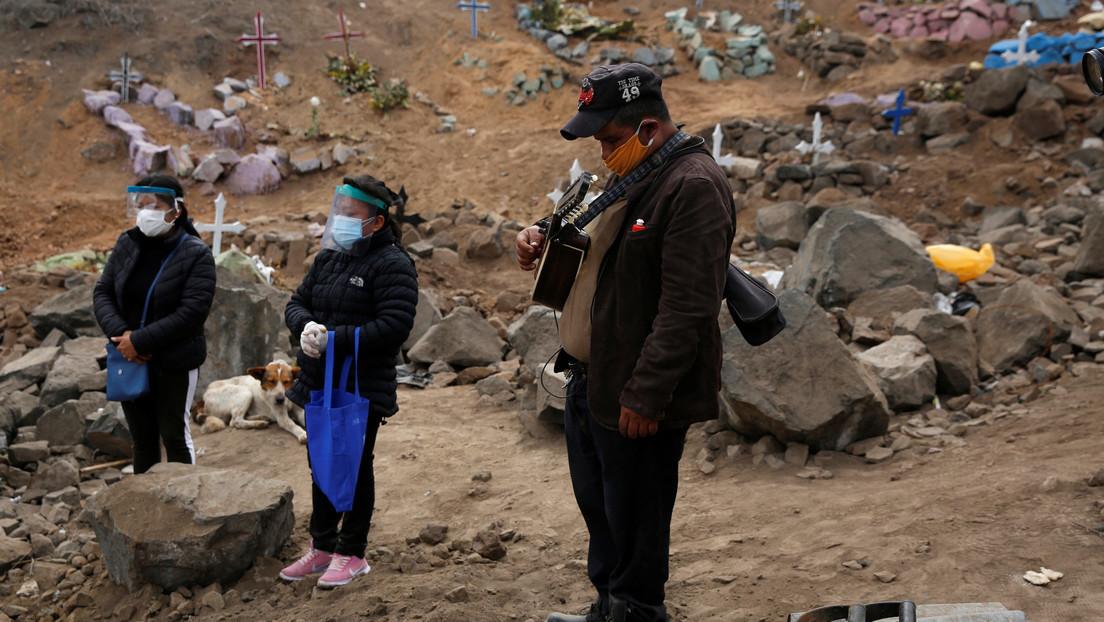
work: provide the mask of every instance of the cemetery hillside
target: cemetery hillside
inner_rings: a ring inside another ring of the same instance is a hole
[[[922,619],[1069,622],[1104,620],[1104,101],[1094,97],[1080,71],[1083,53],[1104,44],[1104,9],[1086,0],[855,1],[595,0],[591,3],[406,1],[10,0],[0,7],[0,621],[258,620],[540,622],[552,611],[583,612],[594,596],[586,575],[588,536],[571,489],[563,437],[563,376],[544,365],[558,348],[557,314],[532,302],[533,274],[517,269],[516,232],[544,217],[580,170],[607,176],[596,140],[565,141],[558,131],[576,111],[580,80],[596,65],[639,61],[659,72],[673,120],[705,141],[727,173],[739,211],[732,261],[771,286],[788,323],[768,344],[752,348],[723,311],[722,418],[691,427],[680,466],[666,605],[677,622],[780,622],[820,606],[913,600]],[[189,213],[217,253],[218,287],[206,330],[209,355],[197,389],[299,352],[284,322],[284,306],[317,255],[334,191],[344,177],[370,174],[407,193],[401,242],[416,263],[420,293],[414,329],[404,347],[396,414],[381,428],[375,449],[376,501],[366,557],[371,573],[333,591],[276,577],[308,547],[311,481],[304,444],[277,426],[204,432],[192,422],[198,466],[161,465],[150,475],[125,474],[131,439],[118,403],[106,401],[105,338],[92,316],[92,288],[120,232],[135,225],[126,214],[126,187],[154,171],[180,179]]]

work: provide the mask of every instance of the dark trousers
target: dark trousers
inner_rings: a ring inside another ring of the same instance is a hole
[[[373,416],[369,418],[365,436],[365,443],[358,474],[352,509],[346,512],[337,512],[327,496],[312,479],[312,501],[313,505],[309,528],[314,547],[320,551],[364,558],[375,500],[374,489],[373,451],[381,421],[379,417]]]
[[[629,613],[626,619],[636,622],[666,622],[668,618],[664,602],[668,568],[670,525],[678,484],[678,467],[686,436],[686,428],[663,430],[650,437],[631,439],[599,425],[591,415],[587,401],[585,376],[575,375],[569,384],[565,416],[565,433],[571,478],[576,499],[589,531],[588,575],[605,606],[610,595],[627,601]]]
[[[121,404],[132,437],[134,473],[145,473],[155,464],[161,461],[161,444],[164,444],[167,461],[194,464],[194,450],[188,424],[189,411],[195,388],[198,370],[182,371],[166,371],[153,364],[149,369],[151,391],[148,395]]]

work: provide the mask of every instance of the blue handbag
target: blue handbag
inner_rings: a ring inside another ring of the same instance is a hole
[[[122,402],[134,400],[147,394],[151,391],[148,365],[142,362],[128,360],[117,349],[114,343],[109,341],[106,347],[107,351],[107,375],[106,396],[107,400]],[[169,254],[163,262],[158,272],[155,276],[147,294],[139,328],[144,328],[150,300],[154,286],[165,266],[189,234],[184,233],[180,241]]]
[[[313,479],[339,513],[352,510],[369,416],[369,400],[360,395],[358,375],[354,375],[355,393],[350,393],[345,390],[351,365],[356,374],[356,361],[359,349],[360,328],[356,328],[354,352],[344,358],[339,386],[335,387],[333,381],[335,366],[334,344],[335,336],[333,331],[328,332],[329,346],[326,351],[326,367],[323,391],[311,391],[311,401],[305,408],[306,427],[311,470]]]

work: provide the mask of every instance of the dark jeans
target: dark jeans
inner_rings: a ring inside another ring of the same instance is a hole
[[[576,499],[589,531],[588,575],[604,604],[612,596],[626,600],[630,609],[626,619],[636,622],[666,622],[668,618],[664,602],[668,568],[670,525],[678,484],[678,468],[687,432],[686,428],[665,430],[646,438],[630,439],[599,425],[591,415],[587,401],[585,376],[575,375],[569,383],[565,417],[565,433],[572,483]]]
[[[148,395],[121,404],[132,437],[134,473],[145,473],[155,464],[161,461],[161,444],[164,444],[167,461],[194,464],[194,451],[188,425],[189,409],[194,394],[197,370],[185,371],[165,371],[153,363],[149,369],[151,391]]]
[[[327,496],[312,479],[312,500],[313,506],[309,528],[314,547],[320,551],[364,558],[375,498],[374,491],[373,451],[381,420],[378,416],[370,416],[365,435],[365,443],[357,478],[352,510],[338,513]]]

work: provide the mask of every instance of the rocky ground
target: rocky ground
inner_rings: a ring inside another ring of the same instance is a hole
[[[530,223],[548,210],[544,194],[563,181],[575,157],[589,170],[602,170],[595,146],[562,142],[556,130],[574,111],[573,83],[587,68],[553,56],[543,44],[519,30],[506,5],[479,17],[486,38],[469,39],[467,14],[429,15],[440,8],[424,0],[347,11],[354,26],[370,33],[353,47],[388,76],[402,76],[423,99],[382,116],[361,98],[340,95],[322,71],[337,6],[302,6],[271,0],[246,8],[211,1],[158,3],[157,11],[127,1],[65,5],[70,15],[31,0],[0,10],[0,104],[7,115],[0,132],[0,264],[9,288],[0,294],[5,330],[0,354],[6,362],[43,343],[26,318],[40,302],[87,278],[65,270],[33,275],[31,262],[82,248],[104,252],[126,225],[120,190],[135,179],[121,133],[85,107],[80,90],[106,88],[102,77],[127,50],[139,71],[196,107],[220,106],[210,90],[226,76],[252,75],[254,56],[232,40],[250,27],[249,12],[259,9],[285,42],[267,49],[271,72],[284,71],[292,85],[264,93],[239,114],[248,132],[241,153],[272,143],[290,153],[350,145],[357,155],[328,171],[288,173],[271,195],[229,197],[228,217],[248,222],[252,232],[233,241],[289,261],[290,235],[303,233],[312,212],[324,211],[342,174],[367,172],[408,188],[411,210],[439,221],[413,235],[429,242],[443,229],[460,241],[452,255],[431,248],[419,263],[421,285],[438,293],[443,311],[467,303],[505,325],[519,316],[529,284],[508,255],[467,256],[472,232],[506,222]],[[739,438],[716,424],[695,428],[687,445],[674,528],[668,602],[676,620],[782,620],[787,613],[827,604],[909,598],[922,603],[999,601],[1038,622],[1104,619],[1100,571],[1102,497],[1095,485],[1104,374],[1084,347],[1066,348],[1046,373],[983,378],[971,400],[894,415],[881,444],[891,455],[822,451],[801,462],[770,442]],[[289,587],[273,577],[305,548],[310,478],[301,446],[278,429],[198,435],[199,463],[285,480],[295,491],[296,531],[277,559],[262,559],[240,582],[163,592],[150,587],[132,594],[109,581],[91,530],[79,519],[81,501],[121,476],[116,469],[80,472],[109,458],[82,445],[40,445],[7,456],[5,483],[14,498],[0,502],[0,522],[12,565],[0,587],[0,613],[12,619],[540,620],[549,610],[580,609],[591,597],[584,574],[586,534],[571,496],[562,442],[552,430],[534,437],[511,406],[495,407],[468,385],[400,390],[401,414],[382,430],[377,448],[378,508],[369,545],[372,574],[348,587],[325,593],[308,581]],[[771,34],[777,71],[756,79],[702,83],[681,49],[664,88],[677,121],[707,137],[716,123],[726,123],[726,151],[763,162],[732,181],[745,200],[738,253],[785,267],[794,250],[758,248],[755,213],[788,198],[807,205],[861,196],[906,223],[926,243],[975,240],[983,207],[1016,206],[1041,237],[1044,213],[1058,197],[1099,193],[1092,163],[1069,157],[1092,134],[1101,105],[1068,89],[1079,80],[1070,67],[1042,74],[1063,93],[1060,111],[1037,100],[1045,115],[968,112],[947,131],[925,134],[913,123],[895,140],[873,108],[816,108],[830,94],[851,91],[868,100],[904,87],[914,98],[925,81],[972,76],[963,63],[984,58],[989,41],[922,45],[909,39],[878,41],[853,10],[828,0],[808,0],[827,25],[868,42],[876,56],[831,82],[783,50],[787,38],[767,8],[737,8]],[[829,137],[866,168],[807,179],[780,179],[779,168],[798,163],[778,145],[794,139],[814,108],[825,112]],[[1027,260],[1052,284],[1081,231],[1055,225],[1062,242],[1011,239],[986,287],[1011,282]],[[484,94],[485,87],[508,88],[518,71],[538,72],[543,65],[564,66],[569,85],[517,105]],[[205,152],[216,147],[208,134],[175,126],[152,108],[132,112],[155,139]],[[641,41],[675,46],[663,16],[671,2],[634,2]],[[214,185],[192,184],[187,193],[193,216],[210,222]],[[473,554],[472,542],[485,531],[497,534],[507,554],[496,562]],[[1021,575],[1044,565],[1065,575],[1044,587],[1029,585]],[[596,0],[592,11],[620,20],[628,3]],[[320,96],[319,137],[308,137],[311,95]],[[294,286],[296,265],[278,270],[277,285]],[[423,537],[427,525],[449,528],[444,541]],[[445,113],[456,116],[455,132],[437,133]],[[1053,34],[1074,28],[1069,20],[1044,25]],[[452,64],[466,53],[484,64]]]

